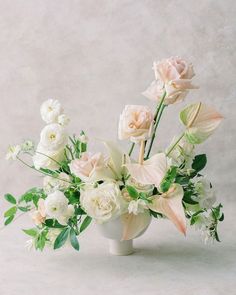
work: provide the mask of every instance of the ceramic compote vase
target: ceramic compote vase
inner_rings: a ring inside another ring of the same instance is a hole
[[[144,234],[144,233],[150,224],[151,220],[151,216],[147,210],[143,213],[140,213],[132,218],[130,214],[125,214],[115,219],[102,224],[97,224],[98,230],[104,237],[108,239],[109,243],[109,250],[110,254],[115,255],[119,255],[123,256],[128,255],[134,253],[133,243],[133,239],[137,238]]]

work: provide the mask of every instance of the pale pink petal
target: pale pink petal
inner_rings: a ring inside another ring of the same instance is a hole
[[[122,240],[128,240],[133,239],[142,233],[146,228],[149,224],[151,220],[150,214],[149,213],[147,209],[144,213],[141,213],[137,215],[127,213],[121,216],[124,227],[123,229],[123,233]]]
[[[180,118],[183,123],[187,128],[186,135],[189,141],[194,144],[198,144],[201,143],[209,137],[219,125],[223,118],[221,114],[216,111],[213,108],[201,103],[197,103],[189,106],[183,110],[180,114]]]
[[[200,87],[197,86],[192,84],[192,81],[189,79],[180,79],[178,80],[173,80],[171,81],[171,85],[172,85],[177,89],[185,89],[183,90],[192,89],[196,89]]]
[[[183,190],[181,186],[177,184],[174,184],[167,193],[164,194],[160,196],[156,196],[153,201],[154,202],[148,206],[152,210],[163,214],[173,222],[179,231],[185,235],[186,233],[186,220],[184,210],[182,203],[183,194]]]
[[[143,162],[143,164],[130,163],[125,165],[129,172],[132,177],[133,178],[138,182],[142,184],[153,184],[158,187],[160,184],[166,173],[168,169],[167,160],[166,156],[164,153],[160,153],[153,156],[149,159]]]
[[[104,143],[108,151],[109,155],[109,161],[117,176],[121,176],[121,175],[123,168],[123,162],[125,153],[121,150],[119,148],[116,143],[115,143],[111,141],[105,141]]]

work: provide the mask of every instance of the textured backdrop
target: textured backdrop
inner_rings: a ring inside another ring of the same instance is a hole
[[[236,167],[236,99],[235,90],[236,68],[236,4],[234,0],[180,0],[145,0],[141,1],[129,0],[80,0],[0,0],[0,173],[1,177],[0,194],[11,192],[17,195],[22,193],[30,186],[41,185],[41,179],[17,163],[5,162],[5,152],[9,143],[19,143],[22,139],[31,138],[38,141],[40,129],[44,126],[39,114],[39,108],[44,99],[53,98],[60,100],[71,119],[69,130],[78,134],[82,128],[87,132],[89,138],[117,139],[117,127],[118,117],[125,104],[147,104],[153,107],[152,103],[140,94],[153,79],[152,64],[153,60],[168,57],[172,55],[179,55],[194,63],[196,73],[195,82],[200,86],[200,90],[192,91],[185,102],[168,108],[161,123],[155,148],[157,150],[163,148],[170,142],[173,135],[180,131],[181,127],[178,118],[178,111],[186,105],[199,100],[215,106],[225,117],[224,122],[211,138],[199,147],[199,151],[208,153],[208,166],[206,173],[218,191],[220,201],[231,201],[234,207]],[[92,150],[101,149],[100,141],[91,141]],[[0,214],[5,210],[6,203],[0,198]],[[9,233],[14,234],[17,226],[11,225]],[[17,249],[21,249],[22,245],[18,245]],[[127,143],[120,143],[125,147]]]

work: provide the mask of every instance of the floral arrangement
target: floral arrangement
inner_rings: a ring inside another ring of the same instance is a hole
[[[154,114],[148,106],[140,105],[126,105],[119,119],[118,136],[120,140],[128,140],[132,143],[129,152],[123,152],[114,142],[104,142],[108,152],[106,156],[99,152],[95,153],[88,152],[88,139],[83,130],[79,136],[69,136],[66,130],[69,120],[58,100],[49,99],[42,104],[40,111],[42,119],[47,125],[42,129],[37,147],[29,140],[20,145],[10,146],[6,158],[19,161],[40,174],[44,175],[42,188],[32,188],[17,199],[12,194],[6,194],[5,198],[12,206],[4,213],[5,225],[10,224],[17,216],[18,211],[22,213],[28,212],[35,227],[22,230],[32,238],[28,242],[28,246],[42,251],[46,245],[58,249],[69,240],[73,248],[79,250],[78,236],[88,227],[92,220],[99,224],[104,224],[121,217],[124,226],[122,240],[129,240],[134,238],[143,231],[150,216],[157,219],[166,218],[170,220],[182,234],[186,235],[187,224],[201,230],[206,240],[219,241],[217,230],[218,224],[224,217],[221,204],[215,204],[216,198],[211,183],[201,173],[207,161],[206,154],[195,154],[195,146],[204,142],[214,131],[223,119],[217,111],[201,102],[194,103],[184,108],[180,113],[180,120],[183,126],[183,131],[178,137],[174,138],[167,149],[158,153],[152,151],[154,141],[157,136],[157,129],[164,111],[178,102],[182,102],[189,92],[197,87],[192,84],[194,74],[193,65],[178,57],[173,57],[153,63],[155,79],[143,94],[148,98],[156,102],[156,108]],[[138,153],[137,160],[133,156],[134,148]],[[27,155],[32,158],[32,165],[26,159]]]

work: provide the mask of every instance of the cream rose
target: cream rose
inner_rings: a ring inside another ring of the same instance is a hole
[[[166,105],[181,101],[185,98],[187,94],[189,89],[198,88],[192,84],[192,78],[195,76],[192,64],[188,63],[183,59],[179,57],[169,57],[171,58],[161,60],[160,62],[154,62],[153,69],[155,73],[156,80],[152,82],[150,86],[142,94],[152,100],[160,100],[166,90],[166,96],[164,102]]]
[[[83,208],[88,215],[93,218],[99,223],[103,223],[116,218],[122,214],[127,211],[127,207],[126,203],[123,199],[118,185],[112,182],[106,182],[95,188],[90,187],[86,189],[81,191],[81,204]]]
[[[79,177],[82,181],[87,182],[92,180],[95,173],[105,168],[105,161],[103,155],[100,153],[93,154],[85,152],[86,153],[82,153],[82,155],[80,159],[76,159],[71,162],[69,166],[71,171],[75,176]]]
[[[120,116],[119,125],[118,135],[121,140],[130,138],[129,139],[132,141],[136,143],[147,139],[151,136],[153,124],[153,115],[149,108],[147,106],[137,105],[126,105],[125,108]]]
[[[40,146],[42,146],[45,150],[52,151],[57,151],[65,146],[67,142],[68,137],[66,133],[64,128],[60,125],[56,123],[55,123],[45,126],[41,132],[40,137]]]

